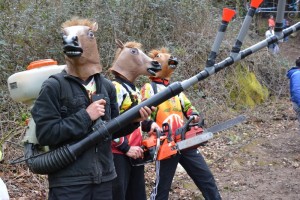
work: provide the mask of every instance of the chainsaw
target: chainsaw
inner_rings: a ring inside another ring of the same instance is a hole
[[[162,124],[162,131],[156,129],[155,132],[157,134],[152,134],[149,138],[142,141],[142,149],[144,150],[144,154],[143,158],[134,159],[130,159],[133,166],[139,166],[151,162],[158,160],[162,160],[167,159],[175,155],[180,151],[192,148],[196,148],[207,142],[208,140],[212,138],[214,133],[222,131],[234,126],[246,120],[246,117],[242,115],[234,118],[213,126],[204,130],[198,123],[190,123],[195,119],[192,115],[184,125],[176,130],[174,140],[172,136],[172,132],[168,123]]]

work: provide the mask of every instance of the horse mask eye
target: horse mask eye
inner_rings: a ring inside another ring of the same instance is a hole
[[[89,30],[88,32],[88,36],[92,38],[94,37],[94,35],[93,31]]]
[[[131,50],[131,54],[135,55],[139,54],[138,49],[136,48],[131,48],[130,52]]]

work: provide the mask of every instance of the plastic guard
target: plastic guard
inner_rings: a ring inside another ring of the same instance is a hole
[[[189,131],[185,133],[185,139],[188,139],[194,137],[203,133],[203,129],[201,127],[195,128],[196,127],[191,127]],[[186,149],[192,149],[197,148],[202,145],[202,143],[188,148]],[[176,142],[182,141],[180,140],[182,139],[178,137],[179,135],[176,138]]]

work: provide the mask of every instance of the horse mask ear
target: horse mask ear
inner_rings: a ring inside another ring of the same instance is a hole
[[[93,23],[92,31],[96,32],[98,29],[98,23],[96,22]]]
[[[119,46],[117,47],[123,49],[124,48],[124,44],[119,40],[117,39],[115,41],[117,46]]]
[[[154,50],[151,50],[148,54],[149,57],[153,59],[159,54],[159,51],[156,49],[152,49]]]

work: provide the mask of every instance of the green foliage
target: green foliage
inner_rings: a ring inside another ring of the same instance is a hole
[[[30,117],[30,114],[28,113],[22,113],[21,116],[21,120],[24,125]]]
[[[126,41],[134,40],[142,43],[146,49],[157,48],[163,46],[174,48],[181,45],[182,40],[186,33],[190,33],[200,31],[205,19],[209,13],[209,4],[202,1],[195,1],[191,0],[185,1],[139,0],[125,1],[119,0],[107,1],[103,0],[99,1],[87,1],[77,0],[55,1],[51,0],[33,1],[28,0],[22,1],[0,1],[1,16],[0,29],[1,27],[0,45],[5,48],[0,48],[0,55],[3,55],[0,64],[5,67],[9,75],[13,72],[23,70],[31,62],[38,59],[53,58],[63,65],[64,59],[62,52],[62,42],[60,36],[60,24],[74,16],[78,16],[95,20],[99,23],[99,30],[96,34],[102,61],[105,69],[110,67],[116,47],[113,41],[117,38]]]
[[[232,83],[236,82],[239,83],[234,85],[237,87],[233,87],[230,93],[230,100],[234,101],[238,106],[245,106],[254,107],[254,106],[262,103],[268,98],[269,94],[268,89],[264,86],[261,85],[257,79],[254,73],[249,71],[246,67],[241,64],[239,64],[236,68],[236,74],[235,74],[230,78],[234,79]]]
[[[231,145],[239,143],[241,139],[241,137],[237,135],[233,134],[229,134],[227,137],[228,143],[227,141],[227,145]]]

